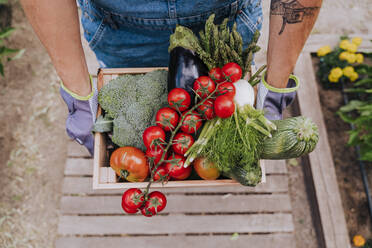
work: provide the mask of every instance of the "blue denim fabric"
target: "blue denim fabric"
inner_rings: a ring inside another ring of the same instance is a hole
[[[216,14],[215,22],[220,23],[225,18],[229,18],[231,27],[233,22],[237,21],[237,30],[241,33],[245,46],[249,43],[255,31],[262,27],[262,17],[261,0],[164,0],[79,0],[82,13],[81,21],[84,29],[84,35],[102,67],[141,67],[168,66],[169,54],[168,55],[169,37],[174,31],[176,25],[184,25],[196,32],[203,28],[206,20],[212,13]]]

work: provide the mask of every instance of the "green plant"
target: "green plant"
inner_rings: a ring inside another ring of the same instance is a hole
[[[337,113],[344,122],[352,124],[354,128],[352,130],[348,131],[349,135],[348,145],[353,146],[360,145],[361,160],[372,161],[372,67],[366,64],[362,64],[355,67],[356,72],[360,75],[360,80],[354,83],[351,88],[345,89],[345,92],[350,96],[351,100],[348,104],[340,108],[340,109]]]
[[[362,39],[358,37],[355,37],[350,41],[348,37],[341,37],[340,42],[337,47],[332,50],[328,45],[322,47],[318,49],[317,54],[319,58],[318,70],[317,71],[317,76],[322,84],[326,88],[340,88],[341,83],[347,83],[356,81],[359,77],[358,73],[355,69],[355,67],[364,62],[364,58],[363,54],[357,52],[358,47],[361,43]]]
[[[4,75],[4,61],[8,61],[20,58],[22,55],[24,51],[24,49],[20,50],[18,49],[14,49],[10,48],[5,45],[4,44],[5,39],[10,36],[15,29],[10,27],[9,27],[0,31],[0,73],[3,77]]]

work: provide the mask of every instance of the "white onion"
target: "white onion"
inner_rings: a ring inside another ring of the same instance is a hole
[[[245,80],[241,79],[234,83],[234,84],[236,91],[236,93],[234,99],[235,103],[239,106],[237,107],[242,107],[248,104],[252,106],[254,105],[254,101],[255,99],[254,94],[254,90],[252,86]]]

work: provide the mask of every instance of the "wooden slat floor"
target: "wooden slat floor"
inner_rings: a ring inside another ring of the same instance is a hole
[[[120,206],[122,190],[92,190],[92,169],[93,161],[83,147],[70,141],[68,148],[68,157],[66,161],[64,182],[62,186],[61,213],[58,229],[59,236],[56,242],[56,248],[95,247],[111,248],[116,247],[162,247],[167,246],[176,247],[253,247],[257,248],[286,247],[295,247],[292,209],[288,192],[288,178],[286,166],[284,161],[265,161],[267,177],[267,182],[254,188],[241,186],[194,188],[177,188],[161,190],[167,195],[168,204],[165,210],[160,214],[151,218],[146,218],[138,214],[134,215],[125,215]]]

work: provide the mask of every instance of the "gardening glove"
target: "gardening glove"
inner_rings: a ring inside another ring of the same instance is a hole
[[[76,94],[67,89],[61,81],[60,93],[68,108],[69,113],[66,122],[66,129],[67,133],[72,139],[76,140],[79,144],[83,145],[87,148],[91,155],[93,155],[94,149],[94,139],[92,131],[92,128],[96,118],[97,108],[98,103],[97,98],[98,94],[97,89],[97,85],[96,80],[93,80],[90,76],[90,80],[92,85],[92,92],[87,96],[83,97]]]
[[[267,119],[272,120],[277,120],[282,119],[282,114],[284,109],[291,104],[294,100],[296,95],[296,91],[299,87],[299,81],[297,77],[293,75],[290,75],[289,80],[287,84],[287,88],[276,88],[268,84],[265,79],[266,72],[262,74],[261,81],[258,86],[257,101],[256,108],[264,110],[264,114]]]

